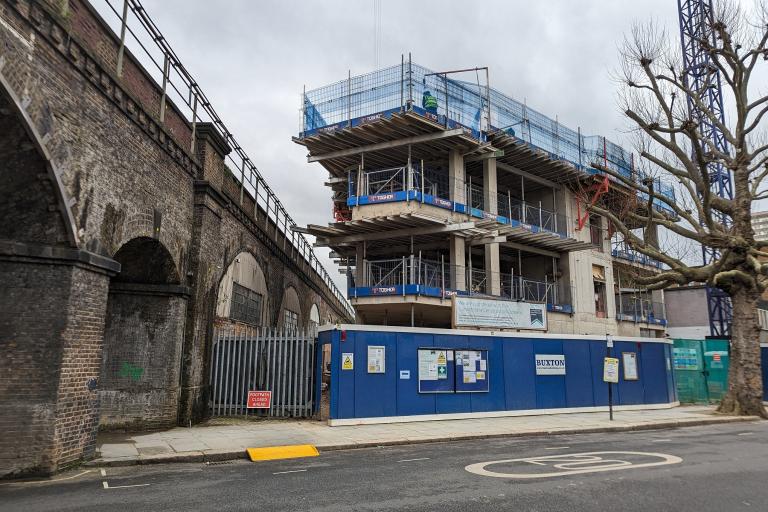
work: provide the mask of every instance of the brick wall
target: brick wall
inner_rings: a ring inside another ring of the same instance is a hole
[[[108,282],[106,275],[65,264],[3,258],[0,262],[0,281],[4,284],[0,297],[0,380],[0,411],[0,477],[30,473],[50,473],[72,461],[93,456],[98,408],[94,384],[98,378],[103,332],[103,308]]]
[[[300,322],[305,325],[312,303],[318,304],[322,319],[337,314],[324,285],[305,262],[295,260],[290,240],[285,240],[261,209],[255,218],[253,201],[247,196],[240,206],[238,189],[224,163],[221,144],[202,145],[198,155],[189,154],[190,126],[172,107],[162,125],[157,118],[159,95],[157,84],[127,54],[122,78],[115,77],[116,40],[90,7],[81,0],[35,2],[16,0],[0,3],[0,45],[4,57],[3,75],[23,106],[24,117],[7,108],[10,95],[0,94],[0,150],[11,155],[0,168],[0,191],[7,200],[0,208],[0,390],[0,474],[47,473],[92,456],[99,417],[98,392],[106,321],[109,325],[103,394],[106,423],[147,427],[174,422],[174,396],[178,394],[178,420],[183,423],[207,415],[207,373],[218,285],[225,270],[237,253],[247,250],[256,256],[268,277],[270,323],[277,323],[284,289],[294,286],[301,300]],[[192,290],[185,308],[181,298],[137,297],[107,305],[110,276],[120,269],[112,259],[133,239],[152,238],[168,250],[179,284]],[[131,368],[145,367],[146,381],[120,381],[121,358],[132,360]],[[61,210],[72,214],[80,242],[73,248],[58,216]],[[46,165],[58,170],[67,202],[59,202],[49,179],[44,178]],[[38,132],[46,148],[41,153],[24,137],[29,126]],[[29,257],[17,255],[18,242],[35,242]],[[129,340],[132,322],[146,329],[140,336]],[[51,255],[69,244],[65,256]]]

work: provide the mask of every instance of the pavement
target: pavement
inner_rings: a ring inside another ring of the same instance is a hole
[[[745,512],[767,510],[766,461],[768,457],[768,421],[717,424],[678,429],[467,440],[320,452],[318,457],[252,463],[244,460],[221,462],[141,465],[101,468],[76,468],[51,480],[0,482],[0,508],[4,512],[84,512],[113,510],[180,512],[203,511],[338,512],[361,511],[456,512],[460,511],[519,512],[585,512],[606,511]]]
[[[624,411],[614,411],[614,421],[609,421],[608,412],[575,413],[531,416],[485,418],[331,427],[324,422],[308,420],[251,420],[227,418],[218,419],[203,425],[189,428],[179,427],[164,431],[144,433],[101,433],[97,440],[97,458],[87,465],[104,467],[126,465],[177,462],[212,462],[245,458],[247,448],[302,444],[315,445],[321,452],[356,448],[502,437],[531,436],[554,434],[626,431],[748,421],[756,419],[748,417],[732,417],[717,415],[711,406],[685,406],[668,409]]]

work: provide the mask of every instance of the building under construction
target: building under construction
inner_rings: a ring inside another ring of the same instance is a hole
[[[492,327],[566,334],[611,334],[662,337],[666,325],[662,291],[645,291],[634,283],[634,276],[661,271],[661,264],[629,248],[604,218],[589,213],[588,207],[598,201],[622,217],[631,209],[648,209],[649,200],[603,171],[608,168],[632,180],[653,179],[636,169],[631,153],[600,136],[588,136],[569,128],[490,87],[487,68],[434,72],[405,59],[397,65],[302,93],[302,127],[295,142],[307,148],[309,162],[319,162],[329,174],[327,184],[333,191],[333,222],[302,229],[316,238],[318,246],[328,246],[348,281],[348,293],[360,323],[420,327]],[[480,301],[481,309],[501,304],[538,305],[545,312],[540,322],[505,325],[497,322],[470,324],[457,319],[457,301],[469,297],[501,301]],[[654,180],[655,193],[674,196],[672,187]],[[652,207],[672,217],[664,203],[656,199]]]

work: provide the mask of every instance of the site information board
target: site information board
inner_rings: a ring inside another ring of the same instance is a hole
[[[488,365],[488,350],[460,350],[456,352],[456,383],[455,388],[456,392],[489,392]]]
[[[453,296],[453,321],[454,327],[473,327],[547,330],[546,304],[511,301],[507,300],[479,299],[480,298]]]

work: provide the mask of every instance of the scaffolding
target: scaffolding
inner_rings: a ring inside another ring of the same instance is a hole
[[[580,129],[574,130],[510,97],[482,82],[479,70],[468,70],[477,72],[477,82],[448,78],[448,73],[435,72],[412,62],[409,57],[399,64],[358,76],[349,75],[347,79],[302,93],[301,103],[302,119],[300,137],[309,137],[318,133],[330,132],[398,112],[414,112],[446,126],[460,126],[480,142],[485,142],[490,134],[503,134],[512,137],[519,142],[548,153],[550,158],[568,162],[586,175],[605,175],[603,167],[640,184],[649,178],[654,184],[654,193],[674,200],[675,192],[672,186],[635,168],[633,154],[602,136],[584,136]],[[664,201],[657,198],[653,203],[658,209],[672,211]],[[427,108],[427,95],[437,99],[437,108]],[[640,199],[647,200],[647,195],[639,191]]]

